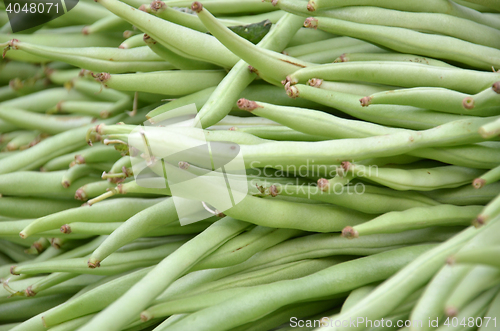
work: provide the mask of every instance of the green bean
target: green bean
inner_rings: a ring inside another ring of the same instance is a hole
[[[233,329],[235,331],[251,331],[266,330],[277,327],[284,324],[291,324],[300,320],[305,320],[305,325],[312,325],[321,327],[322,323],[321,317],[311,321],[311,316],[321,312],[324,312],[338,306],[342,302],[342,298],[335,298],[329,300],[288,305],[277,310],[271,314],[256,321],[250,322]],[[338,309],[333,310],[338,312]]]
[[[411,208],[437,205],[438,203],[431,199],[429,199],[416,192],[397,192],[381,187],[377,187],[369,185],[361,184],[362,190],[358,192],[356,185],[343,187],[338,184],[331,184],[328,190],[323,190],[318,187],[309,185],[295,185],[286,184],[282,185],[277,185],[278,196],[290,196],[306,198],[310,200],[323,202],[337,205],[369,214],[380,214],[395,211],[403,211]]]
[[[488,123],[484,125],[479,129],[479,133],[480,133],[482,137],[488,138],[492,138],[500,134],[500,122],[499,120],[495,120],[494,122]]]
[[[28,249],[24,251],[28,254],[38,255],[39,254],[49,247],[50,247],[50,242],[47,238],[41,237],[33,243],[29,249]],[[15,231],[19,233],[22,229],[18,230],[20,231]]]
[[[96,173],[96,169],[93,168],[85,164],[76,164],[76,165],[72,167],[64,173],[61,180],[61,184],[64,188],[68,188],[77,180],[87,176],[90,174]],[[81,183],[79,181],[78,183],[78,187],[80,187]],[[73,191],[70,192],[73,193]]]
[[[491,47],[479,45],[451,37],[432,34],[427,34],[403,28],[357,23],[330,18],[322,17],[315,17],[306,19],[304,26],[312,28],[319,28],[328,32],[333,32],[352,37],[363,39],[400,52],[445,59],[462,63],[475,67],[483,69],[489,68],[500,63],[495,59],[500,51]]]
[[[344,302],[341,309],[341,312],[345,311],[368,295],[370,293],[376,288],[376,285],[366,285],[353,290],[350,293]]]
[[[101,84],[94,82],[89,81],[85,79],[76,79],[71,82],[73,88],[78,91],[84,94],[93,99],[103,101],[113,102],[117,102],[129,97],[128,95],[122,92],[111,89],[103,89]]]
[[[430,245],[422,245],[398,249],[338,264],[308,276],[297,279],[272,283],[254,287],[249,291],[218,304],[191,314],[171,327],[172,330],[190,329],[195,323],[195,319],[203,318],[204,325],[196,324],[198,330],[211,330],[220,329],[224,322],[226,328],[234,327],[264,316],[285,305],[293,303],[342,293],[373,282],[386,279],[417,257],[434,246]],[[227,316],[233,316],[233,318],[224,318]],[[359,273],[352,272],[359,269]]]
[[[107,87],[122,91],[140,91],[172,95],[183,95],[199,91],[211,86],[217,85],[225,76],[225,72],[220,70],[206,70],[194,71],[190,70],[182,71],[163,71],[147,73],[121,74],[113,75],[102,73],[98,75],[99,80]]]
[[[106,102],[78,101],[76,102],[68,101],[59,102],[56,106],[48,110],[48,113],[68,113],[72,114],[75,113],[80,115],[84,115],[88,116],[105,118],[109,117],[109,112],[107,109],[111,107],[114,103]]]
[[[365,61],[380,61],[378,62],[386,61],[395,62],[399,61],[406,62],[411,62],[442,67],[454,67],[447,63],[442,61],[410,54],[405,54],[385,52],[371,53],[366,52],[352,53],[345,52],[347,53],[343,54],[334,61],[335,63],[340,62]]]
[[[49,330],[52,331],[72,331],[76,330],[82,325],[83,325],[93,318],[94,314],[91,314],[73,319],[62,323],[50,328]]]
[[[362,256],[375,254],[389,250],[399,248],[409,244],[419,244],[425,242],[437,242],[445,240],[456,234],[455,230],[430,228],[419,230],[414,230],[396,234],[383,234],[361,237],[355,241],[349,240],[340,236],[340,234],[315,234],[286,241],[256,254],[246,261],[237,265],[218,269],[195,271],[179,279],[156,299],[165,301],[169,298],[184,296],[184,293],[198,287],[202,284],[245,271],[256,270],[266,267],[307,259],[327,257],[338,255],[355,255]]]
[[[99,181],[87,184],[81,187],[75,191],[75,200],[86,201],[90,198],[94,198],[103,194],[109,190],[107,189],[112,189],[116,187],[115,184],[108,181]]]
[[[308,67],[295,72],[287,77],[287,81],[293,83],[303,83],[312,78],[319,78],[330,81],[358,81],[406,87],[441,87],[472,94],[478,93],[489,87],[500,79],[500,74],[491,72],[484,72],[472,70],[455,68],[449,68],[430,66],[418,63],[382,61],[383,62],[373,62],[353,62],[326,64]]]
[[[131,160],[129,156],[124,156],[116,161],[110,169],[109,173],[118,173],[123,172],[124,166],[127,171],[132,167],[131,162]],[[128,175],[128,173],[125,174]]]
[[[21,220],[5,221],[0,223],[0,232],[2,236],[12,235],[16,235],[17,234],[24,228],[34,221],[32,219],[28,219],[26,220]]]
[[[257,226],[246,233],[242,234],[226,243],[196,265],[192,270],[198,270],[221,267],[225,267],[237,264],[247,260],[256,253],[262,251],[294,237],[301,235],[301,231],[289,229],[277,229],[261,227]]]
[[[206,101],[201,108],[197,117],[201,123],[202,127],[206,128],[216,123],[229,113],[240,93],[244,93],[245,88],[250,84],[255,77],[254,74],[248,71],[247,64],[244,60],[239,60]],[[282,17],[275,26],[262,40],[256,47],[276,51],[281,51],[291,39],[293,35],[300,27],[300,20],[293,16],[287,14]]]
[[[155,53],[160,57],[170,63],[174,66],[179,69],[188,70],[201,70],[214,69],[217,67],[214,65],[206,62],[198,61],[181,56],[162,45],[148,35],[144,33],[144,41],[147,46]]]
[[[260,13],[265,13],[273,11],[274,9],[271,5],[263,4],[258,0],[227,1],[214,0],[206,1],[207,8],[214,11],[214,13],[219,14],[227,14],[231,15],[238,14],[247,14],[251,13],[255,14]],[[173,7],[190,7],[193,1],[185,0],[177,0],[175,1],[168,1],[167,4]]]
[[[359,160],[369,158],[391,156],[396,154],[407,153],[418,148],[450,146],[481,141],[477,129],[485,122],[489,121],[488,117],[454,121],[429,130],[414,132],[410,131],[394,133],[383,136],[378,136],[365,138],[333,140],[322,142],[273,142],[256,145],[241,145],[240,149],[246,160],[252,160],[251,168],[264,164],[269,167],[281,167],[306,164],[305,158],[314,159],[315,164],[332,164],[350,159]],[[291,153],[293,148],[293,156]]]
[[[60,231],[66,234],[76,234],[99,235],[106,235],[110,234],[123,224],[123,222],[115,222],[111,223],[107,222],[98,223],[80,222],[73,222],[68,224],[61,226]]]
[[[376,169],[376,173],[372,173],[369,167],[347,163],[343,164],[345,170],[352,173],[355,177],[361,177],[396,190],[413,190],[426,191],[444,188],[452,188],[461,186],[469,182],[483,172],[482,170],[453,166],[433,167],[435,168],[405,170],[401,169],[381,168]]]
[[[500,286],[495,287],[491,288],[473,300],[465,306],[463,310],[456,316],[459,321],[461,321],[470,317],[477,318],[483,317],[487,310],[489,305],[493,300],[500,289]],[[446,326],[442,326],[436,330],[442,331],[445,330],[463,330],[461,326],[456,327],[452,325],[452,327]]]
[[[457,285],[470,270],[471,268],[467,266],[455,266],[445,265],[436,274],[427,286],[424,292],[414,308],[410,316],[411,320],[440,319],[444,316],[444,308],[446,300]],[[427,323],[422,324],[413,326],[415,330],[422,331],[436,329]]]
[[[499,316],[498,314],[500,311],[500,294],[497,294],[495,298],[493,300],[488,310],[485,315],[485,317],[490,317]],[[485,331],[494,330],[497,326],[492,323],[487,325],[486,324],[482,325],[479,329],[479,331]]]
[[[90,268],[99,267],[99,263],[108,256],[119,248],[149,232],[178,220],[174,202],[172,198],[167,199],[140,211],[129,217],[127,221],[110,235],[93,253],[88,262]],[[137,227],[137,224],[141,224],[140,228]]]
[[[100,19],[96,21],[90,25],[83,27],[82,33],[86,35],[101,32],[118,31],[122,31],[128,28],[130,28],[130,24],[118,17],[113,15],[109,15]]]
[[[482,209],[482,206],[468,206],[440,205],[429,207],[417,207],[409,209],[405,211],[395,212],[390,212],[373,219],[371,221],[352,227],[346,227],[342,232],[345,237],[352,238],[356,238],[360,235],[383,233],[396,233],[409,230],[423,228],[431,226],[466,226],[470,224],[471,220],[475,218]]]
[[[235,220],[228,217],[213,224],[203,232],[182,246],[170,256],[166,258],[160,263],[140,281],[133,286],[118,300],[110,305],[93,319],[92,321],[84,326],[82,330],[88,329],[93,330],[94,325],[99,325],[109,330],[118,330],[127,324],[135,314],[139,314],[149,303],[174,281],[188,270],[196,263],[220,246],[225,242],[243,231],[251,225],[247,223]],[[110,320],[108,316],[123,316],[123,319],[116,319]],[[130,305],[130,296],[134,301],[134,305]]]
[[[82,150],[77,150],[67,154],[56,157],[44,164],[40,169],[41,172],[52,171],[63,170],[68,169],[70,164],[74,162],[75,156],[82,152],[80,151]],[[89,146],[85,146],[84,149],[89,148],[91,147]]]
[[[0,102],[1,102],[12,99],[18,96],[18,94],[11,86],[7,85],[7,86],[0,87]]]
[[[84,101],[89,100],[86,96],[76,91],[69,91],[64,88],[59,88],[57,87],[37,92],[11,100],[0,103],[0,106],[4,108],[19,108],[27,111],[44,113],[48,109],[55,106],[60,101]]]
[[[129,49],[143,46],[145,45],[144,40],[143,38],[144,34],[138,34],[128,38],[123,42],[120,44],[119,48],[125,49]]]
[[[4,324],[0,325],[0,331],[7,331],[12,329],[21,323],[10,323],[8,324]]]
[[[285,54],[294,57],[298,57],[316,52],[326,51],[330,51],[346,47],[360,45],[364,45],[368,44],[368,43],[358,39],[347,37],[336,37],[300,45],[288,47],[283,50],[283,54]]]
[[[144,46],[131,49],[123,49],[112,47],[52,47],[37,45],[17,40],[15,41],[11,41],[9,45],[14,49],[18,49],[38,55],[43,55],[55,60],[59,60],[64,62],[64,58],[81,57],[105,61],[130,62],[143,62],[156,61],[160,62],[163,60],[148,48],[149,47]]]
[[[2,197],[0,200],[0,215],[9,217],[22,218],[35,218],[44,216],[80,205],[81,204],[75,201],[56,200],[43,198],[32,198],[10,197]]]
[[[411,12],[387,9],[378,7],[364,6],[357,6],[353,7],[345,7],[321,12],[321,16],[327,17],[359,23],[405,28],[413,30],[445,35],[480,45],[496,48],[500,46],[498,39],[500,33],[497,29],[466,19],[441,13],[425,12]]]
[[[0,320],[3,323],[23,321],[62,303],[69,299],[70,295],[66,294],[55,294],[57,295],[46,296],[37,298],[33,298],[29,300],[21,300],[0,304],[1,307],[0,312]]]
[[[500,180],[500,166],[497,166],[474,180],[473,182],[473,186],[477,189],[484,187],[486,185],[490,184],[495,183]]]
[[[141,312],[141,319],[144,321],[159,317],[163,317],[175,314],[195,312],[209,307],[246,292],[248,292],[247,287],[271,283],[277,281],[300,278],[314,273],[336,264],[345,262],[346,258],[328,259],[304,260],[257,270],[257,271],[239,274],[208,283],[186,293],[183,297],[163,302],[156,300],[154,305]]]
[[[155,123],[153,118],[166,112],[174,109],[194,103],[198,111],[204,105],[209,98],[212,93],[217,87],[213,86],[190,94],[171,101],[167,103],[156,108],[147,114],[146,116],[153,125]]]
[[[279,82],[281,78],[303,67],[310,65],[309,63],[268,50],[260,48],[235,34],[214,18],[210,12],[204,8],[200,3],[196,2],[191,6],[202,22],[214,36],[218,38],[226,47],[257,70],[264,73],[275,81]]]
[[[79,187],[95,180],[95,178],[86,177],[77,179],[74,183],[72,189],[68,190],[61,186],[65,171],[50,172],[44,173],[32,171],[20,171],[15,173],[0,175],[0,192],[5,195],[22,196],[37,196],[41,197],[68,198],[73,197],[75,189]]]
[[[406,297],[429,281],[432,276],[441,268],[443,259],[447,256],[459,250],[464,243],[480,233],[484,232],[485,227],[478,230],[472,227],[468,228],[447,241],[421,255],[404,268],[393,277],[382,284],[365,298],[353,307],[337,316],[336,319],[355,318],[352,316],[363,316],[367,319],[371,320],[385,316],[402,302]],[[359,323],[354,329],[360,330]],[[343,328],[336,328],[337,331]],[[494,224],[489,224],[488,228]]]
[[[500,267],[500,263],[495,258],[500,250],[498,246],[489,246],[487,247],[481,247],[473,249],[467,250],[462,250],[455,255],[451,257],[451,261],[454,263],[481,264],[497,267]]]
[[[224,214],[258,225],[282,228],[289,228],[307,231],[326,232],[330,232],[341,231],[345,226],[358,224],[369,220],[371,217],[363,213],[337,206],[328,205],[296,203],[285,201],[264,199],[248,196],[238,204],[229,209],[224,211]],[[260,210],[264,212],[261,213],[254,213],[250,211]]]
[[[17,78],[21,79],[25,79],[36,76],[41,72],[41,68],[36,65],[14,61],[4,62],[0,66],[0,70],[1,76],[0,81],[0,85],[4,85],[8,84],[10,80]]]
[[[45,79],[40,79],[42,78],[36,76],[22,81],[18,78],[13,79],[9,83],[9,87],[15,92],[16,96],[22,96],[37,92],[52,87],[49,80]]]
[[[74,158],[77,164],[95,163],[106,162],[114,162],[120,158],[121,154],[113,148],[108,146],[96,146],[96,147],[85,149],[80,152],[80,154],[76,154]]]
[[[426,12],[441,13],[463,18],[482,24],[484,24],[496,28],[500,27],[498,20],[490,19],[485,15],[447,0],[431,1],[428,0],[417,3],[407,2],[408,1],[401,2],[389,0],[378,1],[366,0],[351,0],[340,3],[338,1],[324,0],[310,0],[310,1],[307,7],[309,11],[323,10],[342,7],[364,5],[374,5],[385,8],[413,12]]]
[[[4,240],[0,240],[0,252],[7,256],[16,262],[24,262],[29,261],[33,259],[33,257],[25,253],[23,247],[20,246],[14,243],[9,242]]]
[[[0,118],[24,129],[33,130],[38,130],[50,134],[56,134],[92,123],[92,118],[90,117],[66,115],[43,115],[20,109],[15,109],[3,107],[0,106]]]
[[[488,8],[493,9],[498,11],[500,10],[500,6],[495,1],[487,0],[467,0],[467,2],[472,2],[472,3],[487,7]]]
[[[293,107],[276,106],[276,105],[252,101],[243,98],[238,100],[238,108],[249,111],[253,114],[272,120],[296,130],[307,134],[323,136],[331,139],[346,138],[354,138],[380,135],[402,131],[399,129],[390,128],[371,123],[360,121],[354,121],[341,118],[322,112],[313,110]]]
[[[130,10],[130,6],[115,0],[99,0],[98,2],[113,13],[127,21],[146,33],[159,43],[175,52],[178,48],[184,54],[177,54],[197,60],[204,61],[225,67],[231,67],[238,61],[237,57],[228,50],[214,37],[171,23],[139,10]],[[185,41],[189,39],[193,42],[186,44]],[[169,35],[165,35],[164,31],[170,31]],[[174,5],[172,2],[168,5]]]
[[[233,127],[229,129],[239,131],[251,134],[263,139],[273,140],[290,141],[319,141],[326,140],[329,138],[318,136],[305,134],[294,130],[284,126],[252,126],[248,127]]]
[[[44,164],[49,160],[61,155],[65,154],[83,147],[86,144],[83,138],[90,126],[87,126],[79,128],[75,128],[46,139],[20,154],[11,156],[11,157],[0,160],[0,174],[8,173],[19,170],[26,167],[34,169]]]
[[[41,292],[45,295],[57,292],[65,293],[72,292],[76,289],[77,291],[101,278],[102,277],[91,275],[81,275],[69,273],[53,273],[35,282],[32,280],[30,285],[26,288],[24,292],[27,297],[37,295]]]
[[[60,211],[38,219],[30,224],[20,232],[20,236],[24,238],[28,237],[34,234],[59,228],[64,225],[70,220],[74,222],[80,221],[89,222],[99,222],[104,220],[107,222],[121,222],[141,211],[162,201],[161,199],[147,199],[123,198],[121,199],[111,200],[102,202],[96,206],[84,206]],[[116,213],[117,209],[121,213]]]
[[[14,41],[9,42],[9,44],[14,49],[21,49],[32,54],[41,55],[51,59],[66,62],[79,67],[94,71],[102,71],[106,70],[113,73],[120,73],[134,71],[139,71],[148,72],[158,70],[166,70],[175,68],[171,64],[157,60],[155,61],[118,61],[97,59],[84,56],[70,55],[62,54],[54,47],[40,48],[43,46],[37,46],[37,49],[31,45],[27,49],[27,44]],[[111,48],[115,50],[119,48]],[[131,49],[128,51],[132,51],[135,49]]]
[[[497,285],[500,283],[500,274],[499,269],[487,266],[476,266],[463,278],[445,302],[445,312],[447,316],[453,317],[462,312],[462,309],[473,299],[479,294],[485,290]]]
[[[298,84],[289,88],[293,96],[303,98],[307,100],[316,100],[327,106],[338,109],[354,117],[374,123],[405,128],[418,130],[423,129],[429,129],[436,126],[463,118],[464,115],[448,114],[431,111],[412,107],[388,105],[372,105],[371,109],[360,106],[359,97],[348,93],[339,92]]]
[[[20,149],[21,150],[28,148],[35,144],[41,140],[40,133],[36,131],[29,131],[21,134],[14,138],[9,142],[7,143],[6,148],[9,151],[16,150]]]
[[[99,268],[91,269],[86,265],[87,257],[59,260],[51,260],[42,262],[26,264],[15,266],[11,269],[11,273],[15,275],[24,274],[36,274],[52,272],[57,272],[82,273],[98,275],[112,275],[139,268],[154,265],[158,263],[167,256],[171,254],[186,242],[185,240],[170,243],[153,248],[121,253],[115,253],[106,260],[102,262],[102,266]]]
[[[466,185],[462,187],[453,189],[443,189],[432,191],[422,193],[439,202],[445,204],[465,205],[482,204],[486,204],[496,197],[500,188],[500,184],[496,183],[484,187],[480,190],[475,189],[472,185]]]
[[[500,215],[500,195],[498,195],[488,203],[482,211],[472,223],[476,226],[481,226],[499,215]]]
[[[84,293],[72,300],[68,301],[54,309],[44,313],[42,317],[44,327],[52,327],[64,322],[89,314],[98,312],[106,307],[128,290],[131,286],[144,277],[151,268],[143,268],[114,279],[92,289]]]
[[[339,62],[339,58],[344,58],[344,54],[348,53],[375,54],[376,57],[379,56],[383,57],[388,51],[372,44],[367,43],[363,44],[351,46],[318,52],[315,52],[297,57],[299,59],[305,61],[321,64],[329,63],[334,62]]]
[[[403,89],[378,93],[371,95],[360,100],[362,106],[368,106],[372,104],[387,104],[404,105],[430,109],[448,113],[463,114],[479,116],[492,116],[499,112],[493,107],[500,102],[500,95],[495,93],[491,87],[475,95],[469,95],[450,90],[439,88],[413,88],[411,89]]]
[[[293,47],[320,41],[332,38],[336,36],[326,32],[319,30],[315,30],[309,29],[302,27],[297,32],[288,44],[287,47]]]

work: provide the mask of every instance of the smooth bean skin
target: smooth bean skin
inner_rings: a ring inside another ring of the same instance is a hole
[[[418,318],[435,320],[437,318],[441,319],[444,315],[444,308],[446,300],[456,286],[470,270],[470,266],[455,266],[446,265],[441,268],[429,283],[418,301],[412,311],[410,317],[413,320],[418,320]],[[414,331],[435,330],[428,323],[424,323],[421,325],[417,323],[419,325],[412,325],[411,330]]]
[[[234,105],[239,94],[244,93],[244,89],[255,79],[256,75],[252,73],[248,70],[248,64],[243,60],[239,60],[206,101],[197,116],[203,128],[209,127],[219,121],[227,114]],[[258,43],[257,47],[277,51],[281,51],[294,34],[300,27],[300,19],[292,15],[286,14],[281,18],[270,32]]]
[[[500,189],[500,183],[494,183],[484,187],[480,190],[475,189],[472,185],[465,185],[461,187],[452,189],[443,189],[432,191],[422,192],[427,196],[443,204],[466,205],[484,205],[493,200],[497,196]]]
[[[351,62],[327,64],[313,66],[301,69],[290,75],[288,80],[292,83],[305,83],[312,78],[320,78],[329,81],[361,81],[389,85],[394,85],[404,87],[441,87],[465,93],[474,94],[481,92],[499,80],[500,73],[486,72],[466,69],[452,68],[436,67],[418,63],[382,61],[383,62]]]
[[[454,290],[447,299],[445,303],[445,312],[447,316],[453,316],[462,311],[472,299],[482,292],[500,283],[500,271],[498,268],[487,266],[475,266],[457,285]]]
[[[229,241],[193,267],[191,271],[235,265],[247,260],[255,254],[304,233],[302,231],[287,229],[276,229],[257,226],[253,229]]]
[[[357,96],[347,93],[313,87],[300,84],[293,86],[298,90],[296,96],[309,100],[316,100],[324,105],[338,109],[345,113],[357,118],[374,123],[390,126],[417,130],[428,129],[452,121],[458,120],[464,117],[454,114],[448,114],[407,106],[383,105],[373,105],[367,108],[361,106],[358,100],[364,96]]]
[[[68,91],[67,89],[60,87],[56,87],[33,93],[0,103],[1,107],[10,109],[13,108],[17,108],[32,112],[42,113],[55,106],[60,101],[87,101],[90,99],[83,94],[73,90]]]
[[[16,196],[29,196],[53,198],[73,198],[75,190],[79,187],[88,183],[95,182],[98,178],[86,177],[76,179],[72,185],[65,188],[61,184],[65,171],[44,172],[26,171],[19,171],[12,174],[6,174],[0,175],[0,193],[5,195]]]
[[[183,313],[189,313],[204,309],[246,292],[248,292],[248,287],[270,283],[283,280],[294,279],[306,276],[314,273],[336,264],[344,262],[347,259],[340,259],[328,259],[306,260],[267,268],[255,271],[228,277],[206,284],[186,293],[186,296],[153,305],[141,313],[141,319],[148,319]]]
[[[428,0],[415,3],[404,1],[404,2],[389,0],[376,1],[370,0],[353,0],[338,2],[340,1],[322,0],[310,0],[310,11],[321,10],[351,6],[360,6],[358,5],[374,6],[404,11],[415,12],[430,12],[441,13],[468,19],[482,24],[486,24],[495,28],[500,28],[500,22],[495,19],[490,19],[487,16],[463,6],[457,4],[451,1],[445,0],[434,1]]]
[[[152,206],[164,200],[162,199],[147,199],[123,198],[121,199],[111,200],[105,201],[95,206],[83,206],[76,208],[67,209],[38,219],[33,222],[21,231],[21,237],[28,237],[34,234],[50,230],[58,229],[70,220],[73,222],[79,221],[88,222],[97,222],[105,220],[107,222],[121,222],[134,215],[144,209]]]
[[[0,304],[1,308],[0,313],[0,320],[2,323],[19,322],[23,321],[64,302],[72,296],[68,294],[56,294],[54,295],[36,298],[32,298],[29,300],[21,300]]]
[[[107,275],[113,275],[141,267],[145,267],[156,264],[184,244],[187,240],[180,240],[152,248],[128,252],[116,253],[110,256],[106,261],[102,262],[102,267],[91,269],[86,265],[87,257],[78,258],[51,260],[42,262],[25,264],[17,266],[11,269],[11,273],[15,275],[24,274],[36,274],[52,272],[65,272],[82,274]]]
[[[426,252],[413,261],[393,277],[382,284],[368,296],[350,309],[336,317],[342,319],[354,316],[365,316],[370,319],[385,316],[402,302],[409,295],[417,289],[424,285],[441,267],[445,258],[449,255],[459,250],[463,244],[488,227],[484,227],[478,230],[472,227],[469,227],[449,240]],[[342,327],[334,327],[328,329],[343,330],[348,328]],[[360,330],[359,324],[354,330]]]
[[[496,316],[500,316],[500,294],[497,294],[495,298],[493,300],[488,310],[484,316],[489,317]],[[484,325],[479,328],[479,331],[493,331],[496,327],[495,325],[491,324],[487,325]]]
[[[339,234],[316,234],[293,239],[279,244],[256,254],[246,261],[236,265],[228,267],[208,270],[202,270],[190,273],[176,281],[156,299],[164,301],[174,297],[184,296],[184,293],[206,283],[248,270],[255,270],[267,267],[301,260],[344,255],[366,256],[375,254],[407,245],[424,243],[439,242],[446,240],[456,233],[456,229],[451,231],[447,229],[428,228],[426,229],[409,231],[397,234],[383,234],[360,237],[355,241],[344,238]]]
[[[88,314],[97,312],[106,307],[119,297],[144,276],[152,268],[143,268],[124,275],[94,288],[82,294],[73,300],[69,301],[59,306],[55,309],[46,312],[42,315],[43,325],[46,327],[51,327],[69,320],[83,316]]]
[[[81,330],[95,330],[96,325],[104,326],[108,330],[119,330],[124,326],[135,316],[136,316],[167,287],[200,260],[205,257],[225,242],[243,231],[250,226],[249,223],[239,221],[226,217],[215,223],[206,230],[182,246],[175,252],[161,262],[139,282],[127,291],[121,298],[110,305],[100,313],[89,323],[84,326]],[[109,316],[122,316],[122,319],[109,318]],[[134,301],[134,305],[130,305],[130,297]]]
[[[354,176],[358,176],[391,188],[397,190],[412,190],[427,191],[437,189],[459,187],[470,182],[480,174],[483,173],[483,170],[466,168],[465,167],[449,166],[430,168],[405,170],[401,169],[383,168],[377,168],[374,174],[368,167],[351,164],[348,169]]]
[[[481,264],[488,265],[500,268],[500,262],[497,258],[499,255],[500,250],[500,246],[494,246],[490,247],[477,248],[473,250],[466,251],[462,250],[457,254],[452,257],[452,258],[455,263],[476,264]]]
[[[429,207],[417,207],[399,212],[389,212],[362,224],[352,227],[353,232],[355,237],[366,234],[389,233],[396,233],[404,231],[422,228],[430,226],[468,226],[483,208],[482,206],[466,206],[440,205]],[[346,231],[346,235],[349,235],[349,231]]]
[[[325,232],[332,232],[339,231],[348,225],[353,225],[368,221],[372,216],[337,206],[330,206],[317,204],[311,205],[278,200],[260,199],[255,197],[247,196],[242,202],[223,212],[227,215],[255,224],[272,227],[297,229],[306,231]]]
[[[74,201],[59,200],[43,198],[13,197],[2,197],[0,200],[0,215],[10,217],[27,219],[41,217],[65,210],[69,208],[73,208],[79,206],[81,203]]]
[[[496,48],[500,46],[498,39],[500,33],[494,28],[465,19],[446,14],[429,12],[411,12],[394,10],[371,6],[358,6],[354,7],[345,7],[321,12],[321,16],[344,20],[359,23],[388,26],[406,28],[419,31],[426,31],[449,36],[481,45]]]
[[[141,91],[145,92],[165,94],[173,96],[183,95],[193,93],[218,84],[225,77],[225,72],[220,70],[177,70],[173,71],[162,71],[146,73],[121,74],[112,75],[102,81],[107,87],[121,91]]]
[[[201,330],[218,330],[223,328],[222,323],[227,328],[234,327],[264,316],[284,305],[317,297],[323,297],[345,292],[364,285],[387,278],[421,254],[430,249],[433,245],[422,245],[398,249],[338,264],[311,275],[297,279],[278,282],[254,287],[248,292],[218,304],[191,314],[171,327],[172,330],[184,330],[195,327]],[[201,319],[206,322],[201,327],[197,321]]]
[[[131,214],[125,223],[112,233],[93,253],[90,258],[88,263],[90,267],[95,267],[108,256],[119,248],[145,234],[153,231],[161,226],[165,226],[178,220],[174,202],[172,198],[168,198],[158,203],[150,206],[139,212]]]
[[[114,0],[99,0],[98,2],[113,13],[127,21],[149,35],[164,46],[175,52],[174,48],[183,50],[183,56],[187,55],[192,59],[204,61],[225,67],[232,67],[239,59],[228,50],[214,37],[174,24],[133,8],[124,3]],[[171,31],[168,35],[164,35],[164,31]],[[194,42],[184,43],[188,39]]]

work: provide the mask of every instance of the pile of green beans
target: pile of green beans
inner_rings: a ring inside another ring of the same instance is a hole
[[[82,0],[68,13],[40,26],[12,34],[6,7],[0,2],[0,150],[0,331],[172,331],[176,330],[235,331],[316,330],[487,331],[500,329],[500,5],[494,0],[208,0],[199,1]]]

